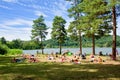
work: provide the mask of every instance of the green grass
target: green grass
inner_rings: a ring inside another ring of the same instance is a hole
[[[120,80],[120,65],[104,64],[78,64],[62,63],[45,62],[33,63],[25,63],[27,62],[19,63],[11,63],[11,57],[9,56],[0,56],[0,80]]]

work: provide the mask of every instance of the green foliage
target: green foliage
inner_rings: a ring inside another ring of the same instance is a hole
[[[112,47],[112,43],[111,45],[112,41],[112,36],[104,36],[99,38],[98,39],[96,35],[95,39],[96,37],[95,41],[96,45],[94,46],[99,47]],[[40,49],[40,45],[34,41],[30,40],[31,41],[22,41],[22,44],[24,44],[20,46],[20,49],[27,50]],[[79,46],[78,42],[76,40],[72,39],[69,37],[67,37],[64,44],[62,44],[63,47],[72,48],[78,48]],[[59,47],[57,41],[54,39],[47,39],[49,40],[45,40],[44,43],[45,48],[58,48]],[[91,47],[92,46],[92,42],[91,38],[85,37],[87,36],[82,36],[82,47]],[[10,49],[15,49],[14,45],[10,44],[14,42],[10,41],[8,42],[7,40],[7,44]],[[117,36],[117,45],[116,43],[117,47],[120,47],[120,36]],[[10,46],[12,47],[9,47]]]
[[[108,10],[109,12],[108,8],[107,3],[103,1],[99,0],[91,0],[93,1],[87,0],[83,0],[83,1],[80,5],[79,3],[79,7],[83,10],[82,11],[84,14],[84,16],[82,16],[80,22],[85,24],[81,25],[84,26],[84,30],[85,28],[84,32],[87,34],[92,35],[90,34],[100,33],[103,29],[105,32],[105,27],[103,26],[99,26],[102,24],[106,24],[105,21],[106,23],[109,17],[110,20],[108,13],[109,15]]]
[[[65,39],[67,34],[65,29],[65,25],[66,21],[61,17],[57,16],[56,15],[53,21],[53,26],[51,34],[53,39],[57,39],[55,40],[59,41],[57,42],[61,44],[65,42],[64,41]]]
[[[59,43],[60,51],[60,55],[61,53],[61,45],[66,42],[65,41],[67,35],[66,31],[65,26],[66,21],[61,17],[59,16],[55,16],[55,18],[53,20],[53,25],[51,35],[52,33],[52,38],[55,39],[57,39],[55,40]]]
[[[44,47],[43,42],[45,40],[46,36],[48,33],[46,30],[48,29],[45,23],[44,22],[44,17],[41,15],[38,19],[34,20],[33,19],[33,24],[34,22],[32,29],[33,27],[32,32],[32,39],[36,39],[38,44],[40,44],[40,48],[42,49],[42,55],[44,52],[43,51]],[[39,43],[39,38],[40,40],[41,43]]]
[[[22,44],[23,45],[21,40],[20,39],[16,39],[12,41],[12,47],[14,47],[14,49],[21,49]]]
[[[40,45],[34,41],[24,41],[23,44],[22,49],[26,50],[28,49],[32,50],[30,49],[40,49]]]
[[[2,55],[7,54],[9,48],[5,45],[1,44],[0,45],[0,54]]]
[[[44,22],[44,17],[41,15],[38,19],[34,20],[33,21],[34,25],[33,23],[32,35],[32,39],[37,38],[41,38],[39,39],[44,40],[45,39],[47,34],[46,30],[48,29],[45,23]]]
[[[46,40],[45,43],[44,41],[45,47],[50,48],[54,48],[58,47],[58,44],[56,40],[54,39],[48,39],[50,40]]]
[[[69,1],[73,3],[74,4],[70,4],[73,5],[68,9],[69,15],[69,17],[73,17],[74,19],[74,21],[70,22],[70,24],[68,28],[69,36],[72,38],[70,39],[75,39],[73,40],[80,42],[78,43],[83,43],[78,41],[79,40],[80,40],[81,33],[82,31],[82,27],[80,22],[78,21],[81,19],[82,13],[81,9],[78,5],[83,1],[81,0],[67,0],[65,1]]]
[[[111,45],[112,40],[112,36],[104,36],[99,38],[95,37],[95,43],[96,45],[94,46],[99,47],[112,47],[112,43]],[[72,39],[69,37],[68,36],[66,42],[61,46],[66,47],[71,48],[69,47],[74,48],[78,48],[79,46],[78,42],[77,42],[73,39]],[[47,40],[44,42],[47,48],[58,48],[59,47],[56,41],[55,43],[55,40],[51,39],[50,39],[48,40]],[[92,45],[92,40],[86,36],[82,36],[82,46],[85,47],[91,47]],[[117,47],[120,47],[120,43],[119,45],[120,41],[120,36],[117,36]],[[51,45],[52,46],[47,46],[47,45]]]
[[[91,0],[93,1],[89,0],[83,0],[78,6],[81,10],[84,15],[82,16],[81,17],[79,21],[81,23],[82,29],[84,32],[84,34],[88,36],[88,37],[92,37],[92,45],[93,43],[92,48],[93,48],[92,51],[93,49],[92,53],[95,54],[95,35],[100,35],[104,36],[103,35],[106,31],[106,29],[110,29],[103,26],[106,26],[103,24],[108,24],[107,21],[108,23],[108,18],[105,18],[109,16],[107,15],[110,10],[108,9],[107,2],[99,0]],[[111,20],[110,17],[109,19]]]
[[[80,40],[79,39],[79,30],[77,30],[77,25],[74,25],[78,23],[74,23],[76,21],[72,22],[70,22],[70,24],[67,31],[68,31],[70,38],[76,41]]]
[[[5,38],[3,36],[0,40],[1,44],[6,44],[7,42]]]
[[[22,54],[22,50],[20,49],[9,49],[7,53],[7,55],[17,55]]]

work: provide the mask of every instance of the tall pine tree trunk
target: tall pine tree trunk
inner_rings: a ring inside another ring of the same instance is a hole
[[[61,55],[62,49],[62,47],[60,43],[59,42],[59,46],[60,50],[59,52]]]
[[[42,54],[44,54],[44,50],[42,38],[42,34],[41,37],[41,46]]]
[[[80,51],[79,55],[83,54],[82,53],[82,39],[81,34],[81,30],[78,30],[79,34],[79,43]],[[76,7],[79,3],[78,0],[75,0],[75,5]],[[76,13],[77,15],[77,20],[79,20],[80,14],[81,13]],[[80,22],[79,24],[79,21],[77,26],[79,26]]]
[[[95,36],[93,32],[92,37],[92,54],[95,55]]]
[[[115,6],[113,6],[112,9],[112,16],[113,28],[113,36],[112,49],[112,54],[113,60],[116,60],[116,13]],[[115,0],[112,1],[114,2]]]
[[[82,54],[82,40],[81,35],[81,31],[79,29],[79,42],[80,50],[80,54]]]

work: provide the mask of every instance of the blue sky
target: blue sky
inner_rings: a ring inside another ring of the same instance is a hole
[[[14,39],[28,40],[32,39],[29,37],[31,36],[31,32],[32,28],[33,20],[37,19],[40,15],[43,15],[45,19],[45,22],[48,27],[50,27],[50,29],[48,29],[49,35],[48,33],[47,39],[51,38],[50,37],[50,35],[52,24],[52,23],[54,16],[62,16],[67,22],[66,27],[68,26],[70,21],[72,21],[73,20],[68,17],[68,15],[67,10],[70,5],[70,3],[65,1],[66,0],[0,0],[0,37],[5,37],[5,39],[10,40],[10,41]],[[120,24],[118,24],[117,34],[120,35]],[[120,23],[120,18],[118,20]]]
[[[64,0],[0,0],[0,37],[5,37],[5,39],[10,40],[17,39],[26,40],[30,40],[31,32],[32,28],[33,20],[37,19],[40,15],[43,15],[44,16],[46,25],[51,28],[52,27],[52,23],[54,16],[59,15],[57,16],[62,16],[68,23],[65,25],[68,26],[69,22],[73,19],[71,19],[66,15],[68,15],[67,10],[68,6],[69,8],[70,3],[69,3]],[[47,39],[51,38],[50,37],[50,34],[48,34]],[[51,32],[51,29],[48,29],[49,33]]]

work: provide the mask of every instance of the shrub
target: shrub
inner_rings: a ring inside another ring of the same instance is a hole
[[[9,49],[7,54],[10,55],[15,55],[22,54],[22,50],[20,49]]]
[[[2,55],[7,54],[7,53],[9,49],[6,45],[1,45],[0,43],[0,54]]]

